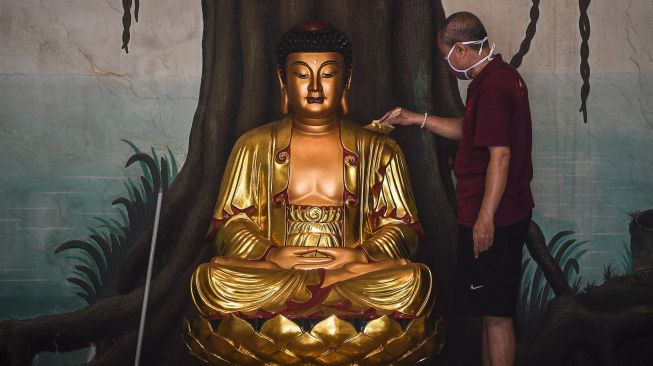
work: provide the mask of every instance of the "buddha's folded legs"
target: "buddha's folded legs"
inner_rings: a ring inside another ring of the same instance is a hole
[[[224,258],[198,267],[191,279],[191,294],[199,313],[206,318],[217,318],[236,313],[243,316],[256,316],[262,313],[272,314],[279,313],[292,317],[318,314],[327,316],[331,314],[342,315],[362,314],[371,311],[377,314],[389,314],[398,313],[409,316],[421,316],[429,314],[431,301],[431,274],[427,267],[404,260],[391,260],[368,263],[351,263],[334,270],[310,270],[284,269],[270,262],[245,260],[237,258]]]
[[[413,263],[403,260],[387,260],[368,264],[350,264],[343,267],[345,269],[350,266],[356,271],[364,271],[366,266],[373,265],[379,265],[385,262],[400,262],[400,264],[386,266],[382,269],[364,273],[343,281],[336,282],[324,303],[325,310],[336,304],[346,301],[351,302],[351,310],[359,311],[373,308],[379,314],[387,314],[398,313],[409,316],[426,316],[430,311],[433,303],[432,278],[429,269],[424,264]]]
[[[208,318],[224,316],[232,313],[253,314],[260,310],[276,313],[284,310],[288,301],[304,303],[311,299],[311,294],[307,287],[313,285],[319,285],[321,281],[318,271],[304,271],[281,268],[271,263],[263,261],[248,261],[243,259],[229,258],[232,265],[212,263],[204,263],[196,269],[191,279],[191,294],[194,302],[200,314]]]

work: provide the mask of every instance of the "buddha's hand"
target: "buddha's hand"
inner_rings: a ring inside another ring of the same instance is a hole
[[[212,258],[211,263],[215,265],[222,266],[231,266],[249,268],[269,269],[276,270],[282,268],[275,263],[267,261],[255,261],[243,258],[231,257],[217,256]]]
[[[420,124],[425,116],[400,107],[397,107],[387,112],[379,119],[379,123],[382,123],[392,125],[405,125]]]
[[[289,246],[285,246],[281,247],[272,247],[266,258],[266,261],[276,264],[280,267],[288,269],[293,268],[298,268],[298,266],[307,266],[307,269],[318,268],[324,268],[325,265],[333,261],[333,258],[327,257],[305,257],[308,253],[313,253],[317,250],[313,247]]]
[[[361,248],[319,248],[315,249],[317,253],[326,256],[330,261],[325,263],[315,264],[311,263],[299,264],[293,267],[299,269],[308,269],[323,268],[329,270],[340,268],[350,263],[368,263],[367,257]]]

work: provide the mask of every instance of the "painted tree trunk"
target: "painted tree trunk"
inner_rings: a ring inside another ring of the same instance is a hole
[[[653,274],[653,208],[634,215],[629,225],[631,238],[632,264],[633,273],[642,272]]]

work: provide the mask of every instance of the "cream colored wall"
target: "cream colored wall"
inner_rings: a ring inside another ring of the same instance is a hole
[[[85,75],[101,77],[144,76],[199,78],[201,73],[201,48],[202,18],[199,0],[161,0],[140,2],[140,18],[138,24],[133,21],[129,55],[122,50],[122,2],[114,0],[55,1],[39,0],[27,0],[23,1],[1,0],[0,5],[0,31],[3,35],[0,39],[0,74],[51,75]]]

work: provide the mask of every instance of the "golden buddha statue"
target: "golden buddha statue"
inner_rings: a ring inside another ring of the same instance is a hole
[[[199,316],[194,326],[188,325],[185,341],[193,354],[210,364],[329,365],[412,365],[429,356],[442,342],[442,334],[426,322],[434,301],[431,273],[426,266],[411,261],[422,235],[403,155],[397,143],[387,136],[366,130],[346,119],[353,61],[351,47],[345,35],[324,22],[301,24],[284,35],[278,47],[282,119],[245,132],[236,142],[224,173],[208,238],[215,243],[217,257],[197,268],[191,279],[190,291]],[[366,323],[360,332],[346,319],[359,319]],[[298,323],[302,319],[312,320],[313,329],[303,329]],[[252,318],[265,321],[259,329],[252,325]],[[409,324],[402,328],[399,319]]]

